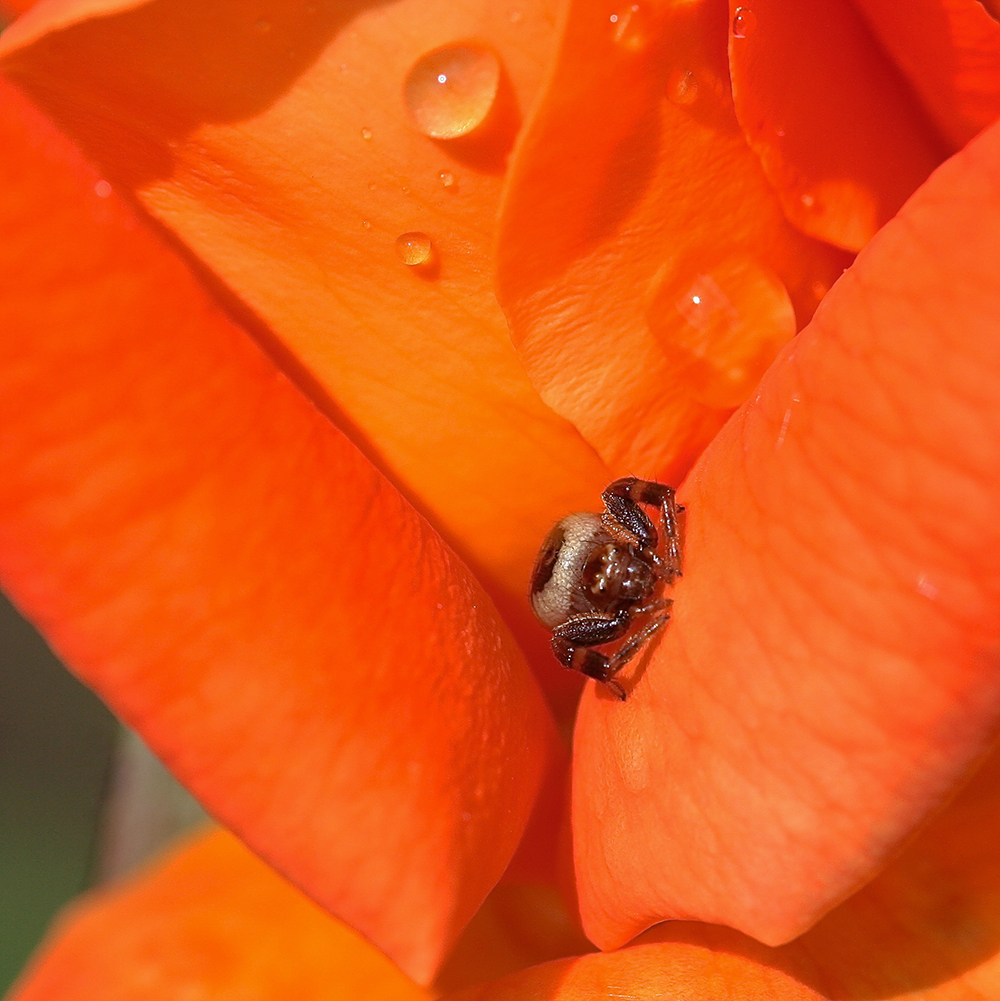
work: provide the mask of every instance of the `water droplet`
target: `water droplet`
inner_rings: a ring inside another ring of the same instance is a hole
[[[108,181],[101,179],[94,184],[94,193],[100,198],[108,198],[112,193],[112,186]]]
[[[737,7],[733,16],[731,27],[733,37],[739,39],[744,39],[750,36],[756,27],[757,20],[756,16],[750,8],[744,7]]]
[[[368,127],[363,127],[360,131],[361,137],[366,141],[370,141],[372,137],[372,132]]]
[[[649,41],[650,29],[650,19],[646,8],[636,3],[626,7],[610,17],[612,27],[612,39],[618,46],[629,51],[638,52],[645,48]]]
[[[523,14],[520,10],[516,9],[511,9],[509,12],[509,17],[510,23],[515,24],[520,23],[523,18]]]
[[[421,232],[410,232],[400,235],[395,241],[395,247],[401,261],[408,266],[416,266],[425,264],[430,260],[432,252],[432,244],[428,236]]]
[[[698,98],[698,84],[690,70],[676,70],[667,79],[667,94],[670,101],[678,105],[690,105]]]
[[[466,135],[483,123],[494,103],[500,82],[500,62],[491,50],[470,43],[442,47],[424,55],[413,67],[407,77],[404,89],[405,103],[412,119],[421,133],[436,139],[451,139]]]
[[[438,175],[439,180],[443,187],[448,188],[452,187],[454,185],[455,181],[454,175],[448,171],[441,171]]]
[[[362,220],[362,228],[366,230],[370,229],[371,225],[370,220]]]
[[[800,195],[800,201],[805,208],[811,208],[814,206],[816,201],[815,196],[809,193],[804,193]]]
[[[821,301],[825,296],[829,290],[828,286],[822,282],[817,280],[812,282],[810,287],[813,294],[817,301]]]
[[[377,185],[373,182],[369,182],[368,187],[369,190],[374,192],[377,188]]]
[[[669,360],[677,366],[679,376],[693,397],[709,406],[727,410],[744,402],[780,349],[795,333],[795,314],[784,284],[766,266],[751,258],[733,257],[705,269],[667,266],[656,280],[647,313],[648,326]]]

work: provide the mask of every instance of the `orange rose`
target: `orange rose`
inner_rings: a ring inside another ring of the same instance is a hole
[[[872,883],[871,879],[992,746],[1000,710],[1000,532],[1000,343],[995,336],[999,131],[990,129],[923,182],[1000,110],[1000,29],[973,0],[799,4],[674,0],[620,7],[405,0],[392,4],[43,0],[3,36],[3,70],[49,118],[4,83],[4,328],[0,566],[5,587],[63,655],[218,817],[266,861],[426,984],[450,954],[482,971],[505,935],[455,944],[497,880],[556,882],[566,757],[559,734],[573,714],[580,680],[556,667],[523,597],[532,557],[548,525],[569,510],[594,508],[603,484],[624,472],[685,483],[686,569],[664,639],[628,673],[625,704],[588,690],[578,706],[572,765],[572,836],[583,929],[609,955],[567,960],[483,989],[484,996],[608,993],[620,988],[716,997],[720,979],[737,992],[868,997],[989,982],[992,941],[993,763]],[[372,972],[387,997],[419,989],[221,833],[77,920],[23,988],[25,998],[109,990],[147,995],[150,954],[162,990],[317,992],[339,977],[329,957]],[[554,954],[532,909],[523,963]]]

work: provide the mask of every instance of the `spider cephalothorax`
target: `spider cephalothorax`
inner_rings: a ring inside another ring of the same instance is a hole
[[[588,512],[569,514],[550,531],[541,548],[533,570],[529,595],[536,617],[552,631],[552,650],[563,665],[602,682],[623,701],[627,693],[613,677],[669,619],[671,600],[663,597],[661,592],[682,574],[678,514],[683,510],[676,505],[673,488],[656,482],[629,477],[612,482],[601,495],[606,508],[602,515]],[[661,512],[663,535],[661,553],[659,532],[640,505],[654,506]],[[609,655],[592,648],[624,640],[623,644]]]

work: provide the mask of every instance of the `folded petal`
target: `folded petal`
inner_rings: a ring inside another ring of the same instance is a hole
[[[783,947],[771,949],[728,929],[689,922],[668,922],[640,936],[639,942],[676,941],[734,953],[787,973],[827,997],[853,1001],[866,999],[914,997],[960,1001],[980,1001],[1000,997],[1000,860],[995,849],[1000,837],[1000,754],[995,748],[965,788],[900,852],[877,878],[836,908],[806,934]]]
[[[196,997],[252,997],[261,1001],[310,1001],[335,996],[370,1001],[422,1001],[428,996],[365,939],[320,909],[258,859],[230,834],[216,830],[180,847],[167,858],[124,884],[85,896],[65,911],[10,996],[13,1001],[168,1001]]]
[[[113,182],[130,191],[189,246],[273,332],[308,392],[435,523],[473,564],[512,617],[527,618],[524,594],[538,541],[561,514],[590,500],[607,481],[607,472],[573,428],[545,407],[525,377],[493,294],[490,263],[504,163],[520,117],[536,88],[554,40],[549,3],[537,0],[512,7],[483,0],[406,0],[400,3],[315,3],[163,0],[139,5],[101,1],[106,16],[91,17],[91,2],[78,1],[32,12],[4,38],[7,68]],[[418,130],[403,99],[407,75],[422,55],[452,43],[468,43],[499,62],[499,82],[486,123],[464,139],[436,140]],[[394,243],[408,233],[426,234],[433,247],[425,265],[407,267]]]
[[[996,326],[1000,308],[1000,183],[1000,128],[995,126],[936,172],[834,287],[811,324],[775,363],[754,399],[729,422],[683,486],[688,525],[685,576],[675,589],[674,619],[647,667],[623,682],[632,695],[624,705],[590,693],[582,704],[575,741],[574,831],[584,925],[599,946],[614,947],[658,919],[684,917],[729,924],[773,945],[799,934],[880,868],[888,856],[950,791],[995,736],[1000,708],[1000,343]]]
[[[744,958],[683,943],[656,943],[639,945],[609,954],[594,954],[544,964],[448,997],[460,998],[464,1001],[528,1001],[533,998],[548,1001],[596,1001],[626,998],[632,1001],[659,1001],[664,998],[687,1001],[819,1001],[819,995],[786,975]]]
[[[572,422],[613,470],[678,478],[753,387],[781,347],[805,321],[851,257],[798,231],[785,220],[781,205],[742,134],[734,114],[726,48],[729,18],[725,0],[623,5],[615,14],[603,0],[572,0],[555,71],[521,141],[511,167],[498,244],[498,296],[511,324],[514,342],[534,385],[551,408]]]
[[[945,148],[905,80],[880,47],[850,3],[843,0],[815,0],[806,5],[794,0],[754,0],[746,6],[730,0],[730,63],[736,112],[746,137],[778,195],[787,218],[806,233],[853,251],[859,251],[946,156]]]
[[[172,252],[154,237],[46,121],[5,84],[0,139],[0,270],[3,274],[0,417],[0,569],[5,590],[40,627],[62,657],[131,724],[213,813],[317,900],[363,932],[418,978],[427,978],[509,861],[525,826],[547,762],[552,725],[520,653],[479,584],[433,530],[221,310]]]
[[[992,0],[909,0],[904,5],[888,0],[855,0],[855,4],[875,31],[881,44],[905,75],[942,133],[957,150],[1000,115],[1000,25],[994,20],[998,13]],[[987,13],[992,4],[994,18]]]

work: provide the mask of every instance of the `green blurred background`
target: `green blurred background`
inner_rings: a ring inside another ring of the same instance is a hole
[[[84,889],[126,874],[180,831],[203,819],[201,811],[133,734],[121,727],[100,701],[66,671],[32,627],[0,595],[0,996],[7,990],[61,905]]]

